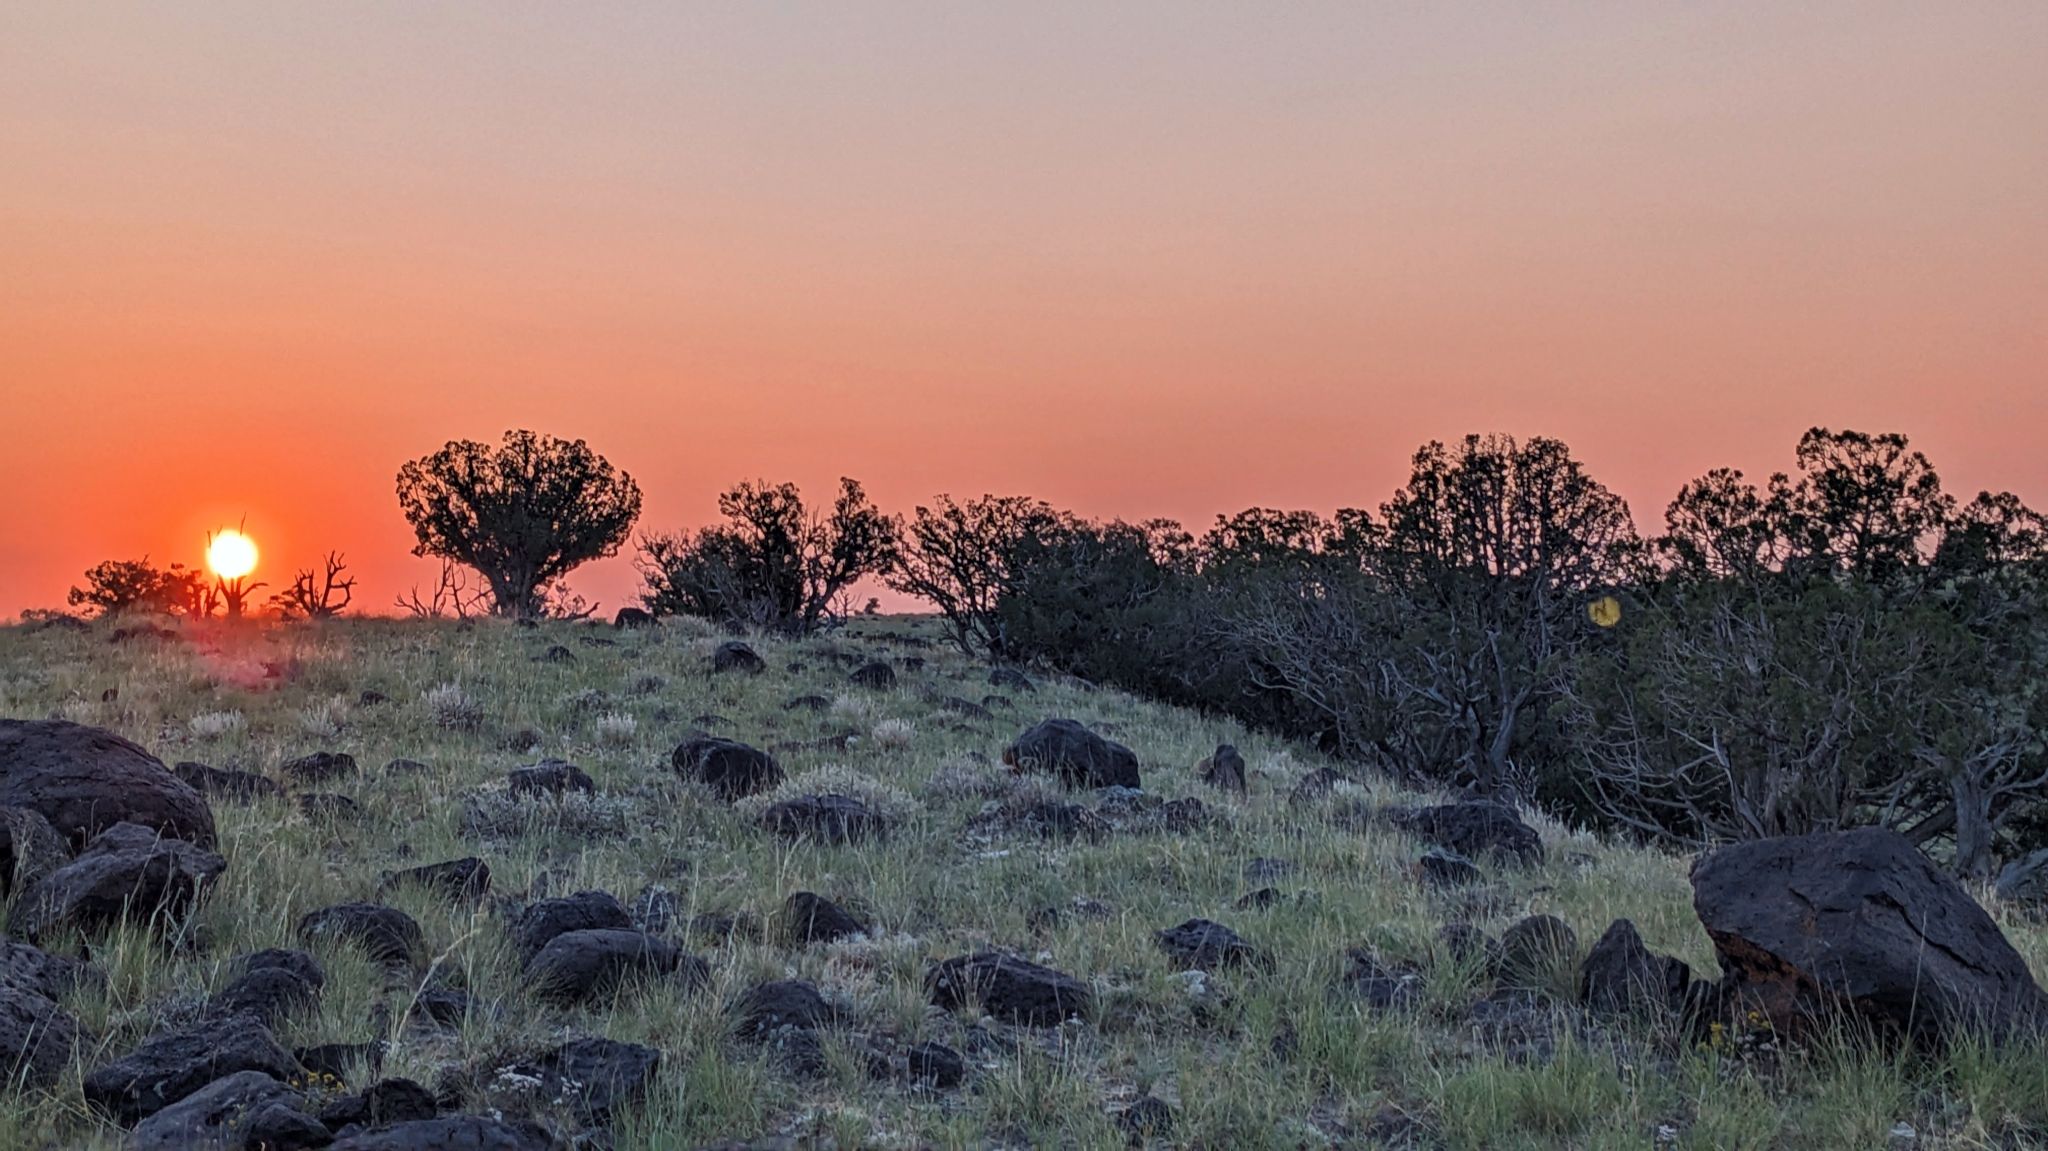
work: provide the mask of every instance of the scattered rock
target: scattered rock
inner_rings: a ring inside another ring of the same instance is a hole
[[[214,819],[204,797],[141,747],[109,731],[58,720],[0,720],[0,805],[35,810],[77,850],[108,827],[129,822],[206,849],[215,846]]]
[[[365,1128],[432,1119],[438,1115],[439,1108],[433,1092],[415,1081],[401,1078],[379,1080],[361,1092],[333,1100],[319,1110],[318,1118],[330,1129],[340,1132],[350,1127]]]
[[[707,735],[696,735],[686,739],[674,749],[671,758],[672,767],[682,778],[703,784],[725,800],[730,801],[771,790],[781,784],[784,773],[772,754],[738,741]]]
[[[1174,1115],[1169,1105],[1156,1097],[1147,1094],[1116,1115],[1116,1124],[1133,1143],[1141,1143],[1149,1139],[1170,1139],[1174,1129]]]
[[[839,1020],[836,1012],[824,999],[814,984],[800,980],[773,980],[756,985],[743,996],[736,1008],[739,1034],[748,1038],[762,1039],[784,1029],[813,1030],[836,1026]]]
[[[1247,792],[1246,763],[1236,747],[1228,743],[1218,745],[1214,752],[1196,765],[1198,774],[1204,783],[1230,793],[1244,796]]]
[[[302,1110],[304,1098],[264,1070],[245,1070],[226,1075],[167,1105],[138,1124],[125,1143],[129,1151],[191,1151],[209,1148],[312,1148],[326,1145],[331,1137],[327,1127]]]
[[[9,981],[0,985],[0,1074],[6,1074],[7,1082],[42,1088],[56,1083],[69,1069],[79,1040],[76,1020],[28,982]],[[58,990],[42,983],[46,989]]]
[[[528,982],[537,997],[559,1004],[578,1003],[613,993],[635,980],[677,977],[692,988],[708,980],[709,968],[703,961],[681,953],[675,945],[659,937],[628,928],[576,930],[556,935],[524,965]]]
[[[766,671],[766,663],[747,643],[737,640],[729,640],[719,645],[712,655],[712,669],[713,673],[737,672],[753,675]]]
[[[1489,857],[1508,864],[1533,864],[1542,862],[1545,852],[1539,834],[1522,821],[1513,809],[1497,803],[1477,801],[1389,812],[1388,817],[1394,825],[1435,845],[1474,859]]]
[[[1689,967],[1680,959],[1650,953],[1631,920],[1617,918],[1603,934],[1581,964],[1578,984],[1581,1002],[1595,1010],[1621,1012],[1646,1009],[1675,1011],[1684,1008],[1692,978]]]
[[[128,1125],[154,1114],[218,1079],[244,1071],[257,1071],[283,1083],[298,1075],[300,1068],[259,1020],[246,1014],[210,1018],[195,1025],[155,1035],[127,1054],[89,1073],[82,1082],[85,1101]]]
[[[320,908],[302,917],[297,926],[297,938],[310,945],[323,940],[352,944],[373,961],[393,966],[410,966],[424,947],[424,938],[418,923],[403,911],[374,903],[357,902]]]
[[[488,865],[480,858],[466,857],[387,873],[378,886],[380,896],[403,887],[415,886],[431,891],[452,903],[461,905],[478,903],[490,893],[491,875]]]
[[[209,1000],[208,1011],[223,1015],[249,1013],[273,1029],[295,1013],[316,1005],[325,980],[324,973],[315,958],[303,951],[272,949],[253,954],[242,961],[242,973]]]
[[[1462,887],[1478,882],[1483,878],[1481,871],[1472,861],[1457,853],[1434,847],[1422,856],[1415,865],[1415,874],[1419,880],[1429,886],[1442,887]]]
[[[0,807],[0,897],[29,887],[71,861],[70,845],[38,811],[20,807]]]
[[[1350,966],[1343,978],[1343,987],[1378,1011],[1405,1010],[1419,1001],[1423,988],[1423,980],[1416,973],[1390,969],[1365,949],[1353,948],[1347,954]]]
[[[1204,971],[1211,971],[1244,966],[1264,967],[1269,963],[1258,951],[1229,928],[1215,922],[1196,918],[1156,933],[1154,939],[1160,950],[1179,965]]]
[[[1516,922],[1503,933],[1500,943],[1501,951],[1500,976],[1514,986],[1535,987],[1543,985],[1560,967],[1570,962],[1577,953],[1578,939],[1570,926],[1557,917],[1549,915],[1533,915]]]
[[[561,760],[545,759],[536,764],[516,769],[508,773],[507,780],[510,793],[517,796],[542,796],[559,797],[568,793],[594,794],[597,789],[593,779],[578,766]]]
[[[780,914],[785,935],[795,944],[823,943],[862,934],[867,931],[866,925],[835,903],[810,892],[795,892],[785,900]]]
[[[1965,891],[1897,833],[1879,827],[1737,843],[1704,854],[1692,868],[1694,906],[1718,953],[1725,996],[1741,1009],[1761,1011],[1774,1027],[1793,1035],[1806,1033],[1813,1021],[1843,1010],[1918,1041],[1939,1044],[1962,1030],[1979,1030],[1995,1040],[2034,1032],[2043,1018],[2044,997],[2023,959]]]
[[[542,1097],[566,1102],[580,1123],[608,1127],[619,1109],[634,1103],[644,1095],[658,1073],[663,1054],[655,1048],[603,1038],[575,1038],[533,1059],[531,1069],[540,1080]]]
[[[581,891],[566,897],[539,900],[520,913],[510,928],[510,935],[522,962],[529,961],[557,936],[573,931],[588,930],[631,930],[634,921],[626,908],[611,894],[601,891]]]
[[[105,977],[99,970],[81,961],[47,953],[32,945],[16,940],[0,938],[0,986],[19,988],[52,1000],[59,1000],[81,985],[103,986]]]
[[[1030,1026],[1055,1026],[1071,1016],[1088,1017],[1094,1008],[1090,988],[1069,975],[1006,954],[986,951],[942,961],[927,973],[925,984],[927,994],[933,1004],[949,1010],[972,1004],[997,1019]]]
[[[1095,788],[1114,786],[1140,788],[1139,767],[1136,756],[1129,748],[1100,736],[1074,720],[1051,718],[1026,731],[1007,747],[1002,757],[1004,763],[1014,768],[1055,774],[1065,786]]]
[[[951,1089],[963,1083],[968,1075],[965,1059],[958,1051],[944,1044],[933,1042],[923,1042],[911,1046],[905,1053],[905,1071],[908,1078],[919,1084],[943,1090]]]
[[[350,754],[319,751],[282,762],[279,770],[288,777],[302,783],[324,783],[348,775],[354,774],[357,768],[356,762]]]
[[[297,797],[297,807],[308,819],[333,821],[360,822],[364,817],[363,810],[351,797],[334,793],[304,793]]]
[[[643,887],[634,900],[630,909],[633,927],[655,934],[666,934],[674,924],[678,911],[678,901],[673,891],[663,886],[650,884]]]
[[[823,795],[806,795],[779,802],[769,807],[761,816],[761,825],[786,840],[809,839],[834,845],[855,844],[885,837],[887,830],[886,819],[857,799],[836,793]]]
[[[857,686],[877,690],[888,690],[896,687],[896,677],[894,669],[887,663],[876,661],[862,665],[848,675],[849,682]]]
[[[336,1139],[328,1151],[553,1151],[559,1145],[546,1129],[531,1121],[516,1122],[480,1115],[463,1115],[401,1123]]]
[[[416,994],[406,1012],[406,1022],[449,1030],[459,1030],[476,1009],[475,1001],[466,992],[446,987],[424,987]]]
[[[161,837],[155,829],[131,823],[118,823],[101,832],[79,856],[39,879],[23,894],[9,921],[9,929],[34,941],[61,924],[92,931],[126,918],[163,925],[179,923],[197,904],[211,883],[225,871],[226,861],[218,854],[184,841]]]
[[[996,668],[988,676],[988,684],[993,687],[1026,692],[1036,692],[1036,685],[1023,672],[1010,668]]]
[[[285,794],[283,786],[262,775],[242,770],[216,768],[199,762],[185,761],[176,764],[173,770],[178,778],[209,798],[240,802],[249,802],[261,799],[281,799]]]

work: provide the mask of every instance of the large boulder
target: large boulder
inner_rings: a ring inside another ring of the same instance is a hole
[[[835,903],[813,893],[800,891],[791,894],[782,905],[780,920],[784,937],[793,944],[825,943],[865,933],[868,929],[859,919]]]
[[[1260,952],[1231,929],[1207,919],[1190,919],[1178,925],[1157,932],[1154,937],[1156,946],[1181,968],[1212,971],[1243,966],[1264,967],[1269,963]]]
[[[387,873],[379,884],[379,894],[408,887],[417,887],[430,891],[452,903],[464,905],[477,903],[490,893],[491,873],[487,864],[478,857],[466,857]]]
[[[686,738],[672,753],[671,764],[681,778],[703,784],[725,800],[730,801],[770,790],[782,783],[783,772],[773,755],[738,741],[699,733]]]
[[[302,1069],[258,1018],[245,1014],[211,1018],[193,1026],[155,1035],[127,1054],[89,1073],[83,1081],[84,1100],[129,1125],[156,1113],[218,1079],[244,1071],[259,1071],[278,1081],[290,1081]]]
[[[857,844],[886,837],[888,820],[855,797],[834,793],[822,795],[802,795],[773,804],[762,813],[760,824],[785,840],[795,841],[808,840],[836,845]]]
[[[238,1151],[245,1148],[308,1148],[325,1146],[332,1137],[326,1126],[304,1111],[304,1097],[268,1073],[246,1069],[213,1081],[143,1120],[128,1137],[127,1151]]]
[[[0,983],[0,1071],[8,1082],[40,1087],[54,1084],[71,1064],[77,1044],[78,1034],[76,1021],[50,998],[25,984]]]
[[[592,929],[567,932],[554,937],[525,964],[526,977],[536,996],[551,1003],[572,1004],[607,995],[635,980],[675,978],[692,988],[709,979],[708,965],[661,938],[633,929]]]
[[[1071,1016],[1087,1017],[1092,1011],[1092,993],[1085,984],[1066,974],[1003,953],[986,951],[942,961],[928,972],[924,984],[931,1003],[949,1010],[972,1004],[999,1020],[1031,1026],[1055,1026]]]
[[[1139,766],[1136,754],[1123,745],[1100,736],[1076,721],[1056,718],[1043,721],[1020,735],[1003,751],[1002,762],[1015,768],[1055,774],[1068,787],[1100,788],[1113,786],[1140,788]]]
[[[143,748],[109,731],[64,721],[0,719],[0,806],[25,807],[37,811],[77,849],[112,825],[124,822],[137,824],[202,847],[215,846],[214,817],[204,797]]]
[[[1717,951],[1723,974],[1722,997],[1738,1009],[1761,1011],[1779,1030],[1797,1034],[1816,1020],[1846,1012],[1922,1043],[1939,1043],[1965,1029],[2000,1039],[2036,1030],[2048,1001],[2022,958],[1970,896],[1900,835],[1887,829],[1866,828],[1738,843],[1705,854],[1693,865],[1694,906]]]
[[[1218,745],[1214,752],[1196,765],[1198,776],[1206,783],[1221,790],[1239,795],[1247,794],[1247,770],[1245,761],[1236,747],[1227,743]]]
[[[250,802],[261,799],[282,799],[286,792],[280,784],[260,774],[236,769],[224,769],[193,761],[181,761],[172,769],[178,778],[205,796],[236,802]]]
[[[161,837],[154,828],[121,822],[100,833],[78,857],[44,876],[24,892],[9,921],[9,930],[33,940],[62,924],[92,931],[123,919],[162,924],[178,923],[195,907],[210,884],[225,871],[226,861],[214,852],[180,840]]]
[[[575,1038],[543,1053],[517,1069],[541,1080],[540,1097],[567,1100],[580,1122],[608,1127],[620,1109],[635,1103],[646,1093],[659,1069],[662,1053],[652,1047],[598,1037]]]
[[[766,670],[766,663],[751,646],[741,640],[729,640],[720,644],[713,653],[711,666],[714,673],[738,672],[748,674],[760,674]]]
[[[1539,834],[1522,821],[1512,808],[1493,802],[1471,801],[1423,808],[1389,811],[1388,818],[1394,825],[1430,843],[1472,859],[1491,858],[1500,863],[1535,864],[1544,860],[1544,848]]]

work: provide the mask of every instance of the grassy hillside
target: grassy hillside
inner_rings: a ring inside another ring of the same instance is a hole
[[[1573,1007],[1571,969],[1546,978],[1552,1002],[1508,1017],[1472,1009],[1492,989],[1477,965],[1447,955],[1437,929],[1458,920],[1495,933],[1532,912],[1562,916],[1587,946],[1617,917],[1632,918],[1650,946],[1712,973],[1712,950],[1692,914],[1685,859],[1600,842],[1544,823],[1548,862],[1450,890],[1425,887],[1411,871],[1424,846],[1369,817],[1374,806],[1417,799],[1385,783],[1346,784],[1306,805],[1288,797],[1319,756],[1204,717],[1045,678],[1033,692],[989,686],[988,669],[927,645],[915,620],[863,620],[830,639],[752,641],[768,665],[760,676],[708,673],[718,634],[683,622],[645,631],[364,621],[110,643],[109,630],[0,629],[0,715],[63,718],[116,729],[160,756],[276,774],[282,760],[321,749],[351,753],[359,771],[318,789],[353,798],[361,817],[304,814],[294,801],[214,802],[228,872],[185,936],[164,946],[133,930],[89,942],[108,984],[73,994],[88,1069],[128,1050],[162,1021],[190,1016],[249,950],[291,946],[298,917],[327,904],[379,898],[380,873],[474,854],[490,865],[493,899],[469,909],[414,888],[382,896],[422,924],[433,964],[396,980],[346,948],[315,948],[329,975],[320,1004],[279,1030],[287,1046],[389,1039],[384,1073],[460,1089],[470,1107],[505,1098],[490,1072],[518,1051],[588,1033],[645,1043],[666,1053],[656,1090],[617,1125],[618,1147],[672,1147],[783,1135],[825,1146],[1124,1146],[1124,1111],[1146,1095],[1166,1103],[1174,1125],[1161,1144],[1213,1147],[2020,1147],[2048,1145],[2048,1062],[2036,1050],[1921,1060],[1842,1045],[1793,1054],[1751,1039],[1698,1042],[1662,1024],[1591,1019]],[[545,1007],[527,993],[503,917],[518,902],[596,887],[631,904],[651,887],[674,895],[676,939],[713,968],[708,988],[638,987],[601,1009]],[[1200,799],[1212,818],[1196,830],[1148,829],[1140,816],[1098,839],[1048,840],[1010,817],[1058,788],[1004,771],[997,758],[1012,736],[1051,715],[1080,719],[1138,752],[1148,793]],[[852,791],[900,820],[886,841],[856,846],[789,845],[755,824],[763,799],[729,805],[675,776],[670,749],[697,727],[775,750],[790,778],[782,792]],[[925,965],[988,946],[1009,949],[1090,983],[1098,1006],[1090,1023],[1026,1030],[926,1005]],[[750,986],[768,978],[812,979],[848,1018],[817,1075],[734,1033],[733,1006]],[[118,1146],[120,1134],[84,1109],[76,1071],[55,1093],[14,1094],[0,1108],[0,1146]],[[1191,976],[1160,952],[1153,933],[1196,916],[1230,925],[1270,959],[1270,966]],[[868,1040],[890,1049],[935,1040],[967,1055],[969,1083],[941,1091],[871,1078],[855,1053]],[[835,899],[874,926],[865,938],[800,948],[784,945],[776,912],[798,890]],[[510,801],[504,775],[545,755],[575,762],[597,782],[594,801]],[[1381,1011],[1344,984],[1354,948],[1417,981],[1411,1002]],[[458,1029],[401,1021],[412,994],[428,984],[467,990],[476,1007]],[[1248,800],[1200,783],[1193,766],[1222,741],[1238,745],[1252,773]],[[850,666],[877,657],[896,663],[893,691],[850,685]],[[2001,919],[2037,972],[2048,959],[2048,931]],[[989,697],[990,719],[941,706],[939,697]],[[1271,886],[1279,898],[1240,909],[1248,893]],[[822,711],[784,708],[805,694],[824,697]],[[386,771],[400,757],[426,769]]]

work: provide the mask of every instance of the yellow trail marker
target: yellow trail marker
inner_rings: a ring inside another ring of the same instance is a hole
[[[1586,611],[1589,619],[1596,625],[1604,629],[1613,627],[1620,621],[1622,613],[1621,602],[1615,596],[1603,596],[1588,603]]]

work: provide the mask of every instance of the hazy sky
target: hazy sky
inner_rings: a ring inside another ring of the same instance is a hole
[[[330,547],[347,551],[373,608],[426,576],[392,495],[396,468],[446,441],[521,426],[587,440],[642,483],[645,529],[698,524],[732,480],[793,478],[818,497],[846,473],[895,510],[937,493],[1028,492],[1093,515],[1209,517],[1238,507],[1377,505],[1421,442],[1485,429],[1563,437],[1649,526],[1682,481],[1718,464],[1770,472],[1809,424],[1908,431],[1961,494],[1998,486],[2048,506],[2048,4],[1074,4],[156,4],[0,4],[0,613],[51,604],[97,559],[198,560],[204,530],[246,518],[274,582]],[[583,569],[576,588],[615,607],[633,583],[624,558]]]

